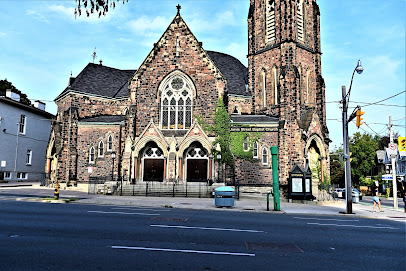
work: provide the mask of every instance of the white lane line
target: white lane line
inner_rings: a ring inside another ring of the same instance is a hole
[[[112,212],[96,211],[87,211],[91,213],[96,213],[113,214],[117,214],[134,215],[140,215],[153,216],[157,216],[161,215],[159,214],[142,213],[134,213],[118,212]]]
[[[121,249],[140,250],[157,251],[176,252],[190,253],[207,254],[224,255],[243,256],[255,256],[255,254],[239,253],[227,252],[207,251],[191,250],[173,249],[157,248],[137,247],[117,246],[113,246],[110,248],[117,249]]]
[[[349,220],[333,219],[329,219],[325,218],[327,219],[319,218],[310,218],[296,217],[292,217],[296,219],[307,220],[314,220],[329,221],[336,221],[351,222],[357,222],[360,220],[352,220],[354,219]]]
[[[239,229],[218,228],[197,227],[183,226],[179,226],[163,225],[149,225],[152,227],[172,228],[191,229],[210,230],[224,231],[243,232],[260,233],[264,233],[264,231],[251,230]]]
[[[313,225],[330,226],[347,227],[363,228],[367,228],[382,229],[400,229],[398,228],[382,226],[380,227],[372,226],[363,226],[349,225],[333,224],[329,224],[313,223],[308,223],[306,224]]]
[[[141,209],[135,208],[112,208],[110,209],[117,210],[133,210],[137,211],[138,209],[138,211],[142,210],[142,211],[146,210],[151,211],[169,212],[171,210],[161,210],[155,209],[139,208]]]

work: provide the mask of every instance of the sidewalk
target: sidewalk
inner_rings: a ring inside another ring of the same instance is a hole
[[[235,201],[235,207],[215,207],[215,198],[191,198],[169,197],[150,197],[128,196],[95,195],[73,190],[60,190],[60,201],[50,201],[49,198],[53,198],[53,188],[40,187],[38,183],[29,184],[25,183],[22,185],[14,185],[0,184],[0,199],[8,199],[13,198],[17,200],[43,201],[63,203],[71,198],[79,199],[73,203],[86,204],[117,205],[124,206],[133,206],[177,208],[182,208],[204,210],[251,211],[252,212],[267,212],[267,201],[266,196],[250,197],[243,197]],[[352,216],[366,218],[383,219],[387,219],[399,221],[406,223],[406,213],[403,212],[403,205],[397,211],[392,207],[382,206],[383,212],[372,213],[372,204],[360,202],[361,203],[353,203],[353,214],[345,214],[346,208],[344,201],[324,202],[315,202],[297,203],[281,202],[281,212],[274,211],[273,199],[271,198],[269,203],[270,213],[302,214],[313,215],[325,215]],[[377,206],[376,210],[380,211]]]

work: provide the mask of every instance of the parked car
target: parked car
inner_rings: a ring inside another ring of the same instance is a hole
[[[355,197],[358,195],[359,196],[359,200],[362,200],[362,193],[358,190],[356,188],[352,188],[352,196]],[[343,188],[342,191],[343,196],[345,199],[345,190],[347,189]]]
[[[343,188],[335,188],[333,192],[334,199],[335,198],[342,198],[346,195],[344,194],[343,193]]]

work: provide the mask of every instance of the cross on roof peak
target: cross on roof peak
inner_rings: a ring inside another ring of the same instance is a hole
[[[176,7],[177,8],[177,12],[179,15],[181,7],[179,3]]]

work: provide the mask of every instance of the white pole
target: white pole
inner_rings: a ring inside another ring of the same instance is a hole
[[[396,170],[396,166],[395,161],[396,155],[391,155],[392,174],[393,182],[393,205],[396,211],[398,209],[397,192]],[[390,135],[390,143],[394,143],[392,125],[392,119],[390,115],[389,117]],[[397,153],[397,150],[396,151]]]

